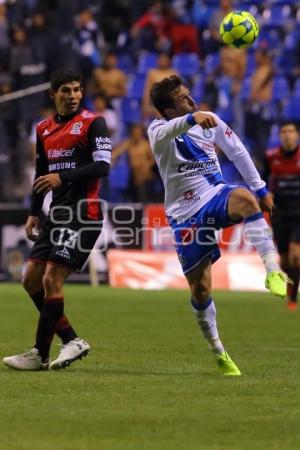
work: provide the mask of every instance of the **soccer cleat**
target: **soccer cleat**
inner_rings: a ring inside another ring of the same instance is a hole
[[[70,341],[66,344],[62,346],[61,350],[57,359],[53,361],[50,365],[50,370],[57,370],[65,368],[78,359],[82,359],[82,357],[87,355],[90,350],[89,344],[80,338],[76,338]]]
[[[3,358],[3,363],[10,368],[17,370],[26,370],[33,371],[44,370],[48,370],[50,361],[49,359],[43,363],[41,356],[36,348],[32,348],[30,351],[19,355],[11,356]]]
[[[285,273],[277,271],[267,273],[265,284],[265,288],[269,289],[272,294],[279,297],[283,299],[286,297],[287,293],[287,283],[290,282],[290,281]]]
[[[241,373],[239,369],[232,360],[229,356],[227,352],[223,352],[223,353],[217,355],[217,363],[222,374],[226,376],[241,376]]]

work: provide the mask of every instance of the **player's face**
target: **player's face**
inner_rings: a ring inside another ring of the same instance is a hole
[[[180,86],[179,88],[174,91],[172,96],[173,96],[175,106],[174,111],[175,112],[174,117],[182,116],[197,111],[197,106],[188,89],[186,86]]]
[[[282,148],[286,151],[293,150],[297,147],[299,139],[299,135],[297,130],[295,126],[291,124],[289,125],[283,126],[280,131],[280,137]]]
[[[79,82],[75,81],[74,82],[63,84],[59,87],[57,91],[52,91],[51,93],[57,109],[57,112],[61,115],[66,115],[71,114],[76,111],[79,107],[82,99],[83,94],[82,93],[82,89]]]

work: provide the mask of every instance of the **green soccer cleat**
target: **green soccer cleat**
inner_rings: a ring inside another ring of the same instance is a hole
[[[266,278],[265,285],[266,288],[269,289],[272,294],[283,299],[286,297],[287,293],[287,283],[290,282],[290,281],[285,273],[277,271],[273,271],[268,273]]]
[[[239,369],[232,360],[229,356],[227,352],[223,352],[223,353],[217,355],[217,363],[222,374],[226,376],[241,376],[241,373]]]

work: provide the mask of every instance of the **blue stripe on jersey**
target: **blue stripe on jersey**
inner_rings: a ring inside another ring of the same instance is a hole
[[[206,152],[196,145],[191,138],[184,133],[179,137],[183,140],[175,139],[177,148],[179,152],[183,157],[189,161],[209,161],[210,159]],[[220,183],[225,183],[222,175],[219,171],[213,173],[203,174],[203,176],[211,185],[216,185]]]

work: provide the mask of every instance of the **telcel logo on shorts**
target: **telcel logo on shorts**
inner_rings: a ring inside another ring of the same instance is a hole
[[[48,157],[48,159],[56,159],[70,157],[72,156],[75,150],[75,147],[74,147],[70,149],[59,148],[61,149],[49,149],[47,153]]]

